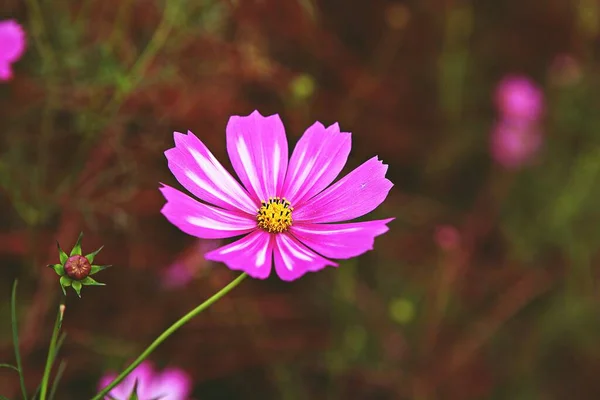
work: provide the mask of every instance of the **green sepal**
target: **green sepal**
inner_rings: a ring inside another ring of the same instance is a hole
[[[81,294],[80,294],[82,286],[82,283],[79,281],[73,281],[72,284],[73,289],[74,289],[78,296],[79,297],[81,298]]]
[[[83,232],[81,232],[74,247],[73,248],[70,253],[70,256],[77,255],[81,255],[82,253],[81,247],[81,243],[83,235]]]
[[[59,255],[60,263],[64,265],[68,258],[68,256],[61,248],[58,241],[57,242],[57,246],[59,253]]]
[[[101,271],[108,268],[112,266],[113,265],[92,265],[91,268],[90,274],[88,275],[93,275],[100,271]]]
[[[79,281],[80,283],[84,285],[99,286],[105,286],[105,284],[100,282],[98,282],[89,276]]]
[[[102,250],[104,246],[101,246],[100,248],[93,252],[85,256],[86,258],[90,263],[90,264],[93,263],[95,256]]]
[[[65,275],[65,272],[64,265],[60,264],[52,264],[48,265],[48,267],[53,268],[57,275],[61,276]]]
[[[65,288],[69,286],[73,283],[72,279],[65,275],[66,276],[61,276],[60,281],[59,281],[64,294],[66,297],[66,292]]]
[[[136,379],[131,393],[129,396],[128,400],[139,400],[138,394],[137,394],[139,382],[137,378]]]

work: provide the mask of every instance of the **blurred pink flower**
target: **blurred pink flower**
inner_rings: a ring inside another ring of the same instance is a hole
[[[306,273],[338,265],[329,259],[346,259],[357,256],[372,249],[375,237],[386,232],[389,219],[341,224],[337,222],[355,219],[373,210],[382,203],[393,185],[385,176],[388,167],[374,156],[334,184],[329,186],[345,166],[351,147],[350,133],[341,132],[337,123],[326,128],[318,121],[307,129],[298,142],[288,163],[288,145],[284,127],[278,115],[265,117],[256,111],[248,116],[231,116],[226,128],[227,150],[234,169],[243,185],[230,175],[202,142],[191,132],[174,134],[175,146],[165,152],[170,170],[183,186],[205,203],[200,202],[174,188],[164,185],[161,190],[167,202],[161,211],[169,221],[186,233],[204,239],[228,238],[245,235],[232,243],[205,254],[206,259],[223,262],[231,269],[244,271],[253,277],[263,279],[270,275],[273,262],[277,274],[282,280],[289,281],[297,279]]]
[[[170,265],[163,270],[161,274],[161,284],[163,288],[168,289],[180,288],[190,283],[202,269],[208,267],[212,262],[205,259],[203,255],[207,252],[214,250],[220,246],[221,240],[210,240],[198,239],[195,245],[188,249],[181,255]]]
[[[12,64],[20,58],[25,50],[26,42],[25,34],[21,26],[15,20],[5,20],[0,22],[0,81],[10,80],[12,77]]]
[[[496,102],[501,118],[535,120],[540,118],[544,109],[544,103],[543,94],[540,88],[528,78],[524,76],[514,75],[509,75],[500,81],[496,89],[495,98]]]
[[[460,234],[457,229],[453,226],[449,225],[440,225],[436,227],[434,235],[434,239],[436,243],[442,250],[449,251],[457,249],[460,243]]]
[[[509,169],[516,169],[530,162],[540,149],[542,142],[542,136],[537,126],[524,121],[506,120],[497,123],[492,132],[491,137],[491,153],[496,162]]]
[[[174,368],[165,369],[161,372],[154,371],[151,363],[145,360],[126,377],[121,383],[111,390],[108,394],[118,400],[127,400],[132,392],[136,381],[138,382],[138,390],[137,392],[139,400],[150,400],[158,398],[162,400],[189,400],[192,384],[190,377],[182,370]],[[100,390],[108,386],[117,375],[114,373],[110,373],[101,378],[98,388]],[[104,400],[109,400],[108,395]]]

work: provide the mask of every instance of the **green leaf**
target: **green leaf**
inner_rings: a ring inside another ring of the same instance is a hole
[[[92,278],[89,276],[80,281],[82,285],[104,286],[106,285],[104,284],[96,281]]]
[[[10,400],[10,399],[4,396],[0,395],[0,400]]]
[[[59,255],[60,263],[63,264],[67,261],[68,257],[68,256],[61,248],[58,241],[57,242],[57,246],[59,253]]]
[[[61,276],[65,275],[65,270],[63,264],[54,264],[52,265],[48,265],[48,267],[53,268],[57,275]]]
[[[113,265],[92,265],[91,268],[90,274],[88,275],[93,275],[100,271],[101,271],[108,268],[112,266]]]
[[[82,283],[79,281],[73,281],[72,284],[73,289],[76,291],[77,295],[81,298],[81,296],[80,292],[82,287]]]
[[[93,263],[95,256],[102,250],[104,246],[101,246],[100,248],[93,252],[85,256],[86,258],[90,263],[90,264]]]
[[[74,247],[73,248],[70,253],[70,256],[77,255],[81,255],[82,253],[81,247],[81,243],[83,235],[83,232],[81,232]]]
[[[15,366],[9,364],[1,363],[0,366],[0,368],[7,368],[12,369],[18,372],[19,372],[19,369]]]

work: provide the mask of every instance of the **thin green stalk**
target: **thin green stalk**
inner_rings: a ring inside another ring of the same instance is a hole
[[[99,400],[103,399],[105,395],[121,382],[140,364],[167,338],[197,315],[202,312],[225,295],[247,277],[247,273],[242,273],[241,275],[207,300],[189,312],[164,331],[151,345],[147,347],[137,359],[133,362],[117,377],[107,386],[95,396],[91,400]]]
[[[60,330],[63,317],[64,310],[64,306],[61,304],[56,318],[50,344],[44,372],[41,384],[40,396],[40,400],[46,400],[46,396],[48,388],[48,384],[53,363],[56,357],[56,349],[58,338],[58,334]]]
[[[19,348],[19,342],[17,321],[16,308],[16,293],[18,281],[16,279],[13,284],[11,300],[11,314],[12,330],[13,342],[18,371],[19,373],[20,384],[24,400],[28,400],[26,389],[23,372],[20,353]]]
[[[50,400],[53,400],[55,397],[56,391],[63,374],[66,367],[66,362],[62,360],[59,366],[53,382],[49,397]]]

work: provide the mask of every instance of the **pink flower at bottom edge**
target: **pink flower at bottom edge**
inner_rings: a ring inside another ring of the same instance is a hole
[[[521,121],[501,121],[494,127],[491,136],[490,149],[493,159],[507,169],[516,169],[530,162],[540,149],[542,144],[542,135],[536,125]]]
[[[136,381],[138,382],[138,388],[137,392],[139,400],[152,400],[159,397],[163,400],[188,400],[191,392],[192,384],[190,377],[183,371],[172,367],[161,372],[155,372],[150,362],[144,361],[137,367],[118,385],[109,392],[109,395],[118,400],[127,400],[132,392]],[[110,373],[101,378],[97,389],[101,390],[110,384],[117,375],[113,373]],[[111,399],[106,396],[105,400]]]
[[[12,78],[12,69],[11,64],[19,59],[22,55],[26,46],[26,42],[25,33],[20,25],[15,20],[5,20],[0,22],[0,80],[8,80]]]
[[[202,202],[166,185],[160,188],[167,201],[161,211],[170,222],[186,233],[204,239],[228,238],[243,235],[239,240],[205,254],[205,258],[225,263],[230,269],[244,271],[254,278],[263,279],[269,277],[273,263],[278,276],[285,281],[295,280],[310,271],[317,271],[327,266],[338,266],[331,259],[346,259],[357,256],[373,248],[374,238],[388,231],[387,225],[393,218],[363,222],[337,223],[357,218],[371,211],[383,202],[393,185],[385,176],[388,167],[374,156],[334,184],[330,185],[345,166],[351,147],[350,133],[341,132],[337,123],[326,128],[318,121],[308,128],[298,142],[289,161],[287,140],[283,123],[277,114],[265,117],[255,110],[250,116],[231,116],[226,129],[228,153],[234,169],[243,185],[230,175],[202,142],[191,132],[174,134],[175,146],[165,152],[169,168],[179,182]]]

